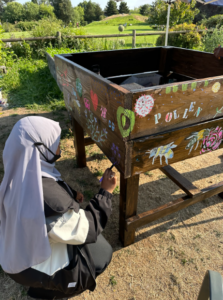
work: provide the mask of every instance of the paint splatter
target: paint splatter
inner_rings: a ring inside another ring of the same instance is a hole
[[[182,91],[186,91],[188,87],[188,84],[182,84]]]
[[[93,106],[96,112],[97,109],[98,103],[98,98],[97,94],[92,91],[94,90],[91,90],[90,95],[91,95],[91,99],[93,104]]]
[[[218,82],[216,82],[212,87],[212,91],[215,93],[217,93],[219,90],[221,86],[222,85]]]
[[[84,98],[84,102],[85,106],[89,111],[90,109],[90,101],[86,98]]]
[[[118,125],[120,132],[121,133],[123,137],[127,137],[133,129],[135,124],[135,115],[133,111],[126,109],[120,106],[117,110],[117,119]],[[122,116],[125,116],[123,117],[128,118],[127,120],[129,121],[128,128],[124,128],[127,126],[125,125],[123,129],[122,122]]]
[[[163,155],[165,157],[165,161],[168,166],[168,159],[172,159],[174,157],[174,153],[172,149],[177,147],[178,146],[173,143],[175,142],[172,142],[164,146],[157,147],[151,150],[147,151],[146,150],[146,154],[149,154],[149,158],[153,157],[152,163],[153,165],[155,160],[159,155],[160,159],[160,165],[162,165],[162,159]]]
[[[166,94],[169,94],[171,91],[171,87],[166,87]]]
[[[81,98],[82,95],[82,86],[81,82],[79,78],[77,78],[76,81],[76,88],[78,93]]]
[[[107,109],[103,107],[101,107],[101,117],[105,119],[106,119],[106,117]]]
[[[192,90],[196,90],[197,84],[197,82],[192,82],[191,84],[191,88]]]
[[[121,156],[119,148],[115,143],[112,143],[111,152],[112,150],[112,157],[110,157],[111,162],[114,164],[119,164],[121,160]]]
[[[177,92],[178,90],[178,86],[173,86],[173,92]]]
[[[147,95],[142,95],[141,97],[136,100],[135,107],[135,111],[138,117],[144,117],[150,113],[154,105],[154,100],[156,100],[151,97],[153,96]]]

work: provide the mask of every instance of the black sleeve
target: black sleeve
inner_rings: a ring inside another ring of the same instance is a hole
[[[102,232],[106,225],[109,217],[110,217],[112,210],[112,194],[103,189],[100,189],[99,191],[90,202],[85,209],[85,214],[88,220],[89,224],[89,229],[85,243],[92,243],[96,242],[97,238],[98,235]]]

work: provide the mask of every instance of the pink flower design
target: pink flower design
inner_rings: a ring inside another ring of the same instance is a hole
[[[89,110],[90,110],[90,101],[88,99],[84,98],[85,107]]]
[[[204,137],[202,145],[202,150],[201,148],[200,154],[207,152],[213,151],[219,148],[220,145],[223,139],[223,132],[221,127],[217,126],[216,129],[211,129],[209,135],[205,137]]]

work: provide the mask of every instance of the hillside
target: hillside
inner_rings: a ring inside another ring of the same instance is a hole
[[[148,18],[143,16],[131,14],[132,15],[126,14],[124,15],[114,15],[106,18],[101,21],[97,21],[93,22],[86,26],[86,27],[93,26],[99,26],[103,25],[108,26],[118,26],[118,25],[127,23],[127,25],[132,24],[132,25],[141,24],[146,25],[145,20]]]

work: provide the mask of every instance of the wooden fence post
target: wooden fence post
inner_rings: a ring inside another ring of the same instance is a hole
[[[136,48],[136,30],[133,30],[132,39],[132,48]]]
[[[61,32],[58,31],[56,35],[57,37],[58,43],[60,46],[61,42]]]

